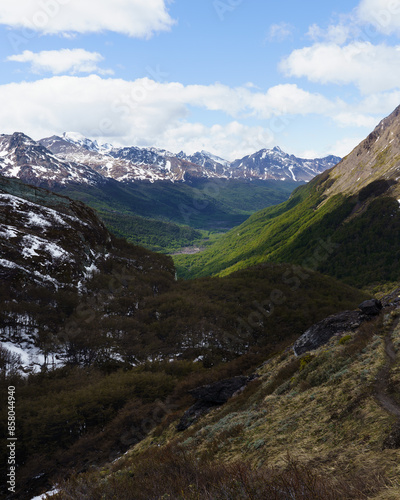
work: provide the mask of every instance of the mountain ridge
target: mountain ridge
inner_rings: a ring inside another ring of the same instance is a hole
[[[27,182],[50,187],[56,184],[84,183],[89,184],[105,182],[109,178],[122,182],[148,181],[153,182],[160,181],[189,182],[193,179],[212,179],[283,180],[309,181],[319,172],[332,167],[341,159],[332,155],[320,159],[306,160],[284,153],[278,146],[272,150],[265,149],[241,159],[230,162],[205,151],[189,155],[181,152],[176,155],[167,151],[155,148],[123,147],[114,147],[110,144],[101,145],[76,133],[64,133],[63,137],[53,136],[35,142],[22,133],[0,136],[0,173],[7,176],[17,176]]]

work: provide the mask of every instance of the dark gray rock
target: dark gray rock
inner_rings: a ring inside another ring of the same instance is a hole
[[[243,376],[239,376],[220,381],[213,384],[199,387],[188,392],[197,400],[198,400],[215,405],[220,405],[226,402],[234,393],[247,384],[249,377]]]
[[[328,342],[333,335],[346,331],[353,330],[358,327],[362,323],[364,316],[361,312],[355,311],[345,311],[328,317],[312,326],[294,343],[293,348],[296,355],[300,355],[310,350],[314,350]]]
[[[359,308],[362,312],[363,313],[368,316],[374,316],[379,314],[383,307],[381,301],[376,299],[371,299],[363,302],[359,305]]]
[[[253,376],[249,377],[245,376],[238,376],[230,379],[219,381],[213,384],[203,386],[190,390],[189,393],[197,400],[195,404],[188,409],[183,416],[177,426],[177,431],[182,431],[186,429],[196,421],[203,415],[207,413],[214,407],[220,406],[230,399],[234,394],[242,389],[252,380],[258,376]]]

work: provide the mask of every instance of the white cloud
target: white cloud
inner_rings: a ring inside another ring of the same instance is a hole
[[[341,23],[336,25],[330,25],[327,29],[323,29],[316,24],[311,25],[307,33],[307,36],[316,42],[322,41],[341,45],[345,43],[350,37],[353,30],[350,24]]]
[[[281,62],[280,68],[287,76],[306,77],[311,81],[325,84],[329,83],[342,84],[355,84],[364,94],[373,93],[395,89],[400,87],[400,46],[392,47],[384,44],[374,45],[368,42],[352,42],[342,47],[332,43],[318,43],[311,46],[293,51],[288,57]]]
[[[351,151],[365,139],[365,136],[361,136],[357,137],[348,137],[339,140],[329,148],[329,154],[333,154],[339,156],[343,158],[348,155]]]
[[[336,123],[342,126],[347,127],[366,127],[372,129],[376,124],[376,118],[354,110],[349,110],[347,111],[339,112],[333,116]]]
[[[294,84],[282,84],[270,88],[266,93],[256,93],[251,96],[251,106],[253,110],[253,115],[266,119],[274,116],[279,116],[287,114],[298,114],[303,115],[315,113],[320,114],[327,114],[336,107],[336,103],[330,101],[319,93],[312,93],[305,91]]]
[[[270,26],[267,38],[271,41],[276,41],[281,42],[292,37],[294,28],[290,23],[282,22],[278,24],[274,24]]]
[[[25,28],[46,34],[85,33],[91,33],[105,31],[112,31],[134,37],[147,38],[151,36],[156,32],[169,30],[174,22],[168,13],[165,0],[32,0],[14,0],[0,2],[0,24],[6,25],[13,28]]]
[[[20,54],[7,57],[7,61],[26,63],[30,63],[32,72],[37,73],[46,72],[50,72],[56,75],[63,73],[77,74],[78,73],[89,73],[112,74],[113,72],[109,70],[104,70],[98,67],[98,63],[104,59],[98,52],[89,52],[83,49],[63,49],[61,50],[43,51],[38,53],[34,53],[27,50]]]
[[[362,0],[356,10],[356,14],[360,22],[373,25],[379,32],[386,34],[400,33],[400,2],[397,0]]]
[[[283,138],[291,129],[297,115],[315,114],[333,119],[342,125],[351,126],[365,126],[365,121],[370,120],[368,105],[381,117],[383,113],[393,108],[376,110],[378,99],[374,100],[371,96],[359,106],[350,107],[341,101],[332,102],[320,95],[307,92],[294,85],[278,85],[264,92],[246,87],[232,88],[220,84],[208,85],[185,85],[176,82],[162,83],[146,78],[130,81],[92,75],[84,77],[68,76],[56,76],[32,82],[14,83],[0,86],[0,133],[10,133],[21,131],[36,139],[70,130],[79,132],[86,136],[121,145],[157,146],[176,152],[183,150],[190,153],[204,148],[228,159],[234,159],[263,148],[281,144]],[[196,121],[196,109],[220,112],[213,125],[207,126]],[[392,103],[389,94],[381,100],[386,106]],[[226,116],[232,117],[227,123]]]

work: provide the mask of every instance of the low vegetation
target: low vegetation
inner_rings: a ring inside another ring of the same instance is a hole
[[[179,433],[175,429],[180,413],[170,413],[149,435],[118,460],[96,471],[78,475],[59,485],[61,489],[54,499],[99,499],[104,498],[143,499],[222,499],[235,498],[244,499],[285,498],[314,499],[365,499],[386,500],[398,498],[400,493],[399,473],[400,443],[388,446],[388,438],[396,427],[396,418],[378,402],[375,379],[385,363],[385,338],[390,336],[397,351],[400,344],[400,329],[397,323],[398,310],[388,309],[375,319],[365,323],[355,332],[344,332],[319,349],[297,359],[289,349],[277,354],[255,369],[260,378],[249,384],[244,391],[204,417],[185,431]],[[398,379],[398,363],[392,367],[390,376],[393,382]]]
[[[18,315],[29,313],[42,322],[36,343],[46,354],[47,361],[39,373],[21,374],[16,368],[17,360],[6,360],[0,368],[2,398],[9,384],[16,386],[19,448],[19,488],[33,494],[73,471],[81,472],[111,460],[145,437],[152,428],[171,422],[191,404],[188,389],[244,373],[249,374],[267,358],[289,345],[311,324],[338,310],[356,307],[368,295],[317,273],[286,265],[264,265],[235,273],[225,278],[207,278],[194,281],[174,281],[170,258],[135,247],[124,241],[113,239],[113,258],[86,283],[84,294],[40,288],[40,294],[6,305]],[[6,423],[5,406],[0,413],[0,422]],[[63,368],[56,368],[60,358],[67,365]]]

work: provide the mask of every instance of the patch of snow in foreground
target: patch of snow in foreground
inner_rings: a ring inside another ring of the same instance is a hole
[[[27,223],[27,225],[32,226],[45,228],[46,227],[51,227],[52,224],[47,220],[42,217],[42,216],[38,214],[33,212],[29,212],[27,215],[29,219]]]
[[[35,370],[40,368],[45,362],[45,358],[38,347],[30,347],[26,350],[11,342],[1,342],[1,345],[9,351],[20,356],[21,358],[21,366],[26,369],[31,369]]]
[[[56,488],[52,490],[42,494],[43,495],[36,496],[30,500],[44,500],[48,497],[50,497],[58,493],[59,493],[60,490]]]
[[[63,249],[54,243],[30,234],[23,237],[23,244],[22,255],[24,258],[28,258],[32,257],[39,256],[36,252],[37,250],[41,250],[46,252],[50,254],[51,258],[56,259],[66,260],[70,260],[68,252]]]

